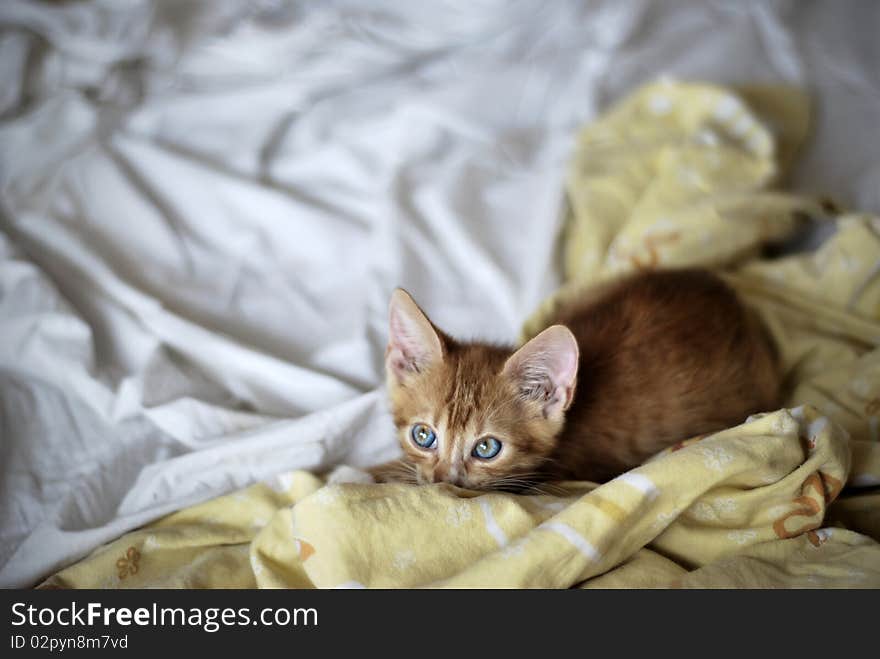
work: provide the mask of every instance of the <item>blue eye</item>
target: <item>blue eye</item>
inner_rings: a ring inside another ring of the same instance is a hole
[[[502,445],[500,441],[492,437],[485,437],[476,443],[472,452],[472,455],[480,459],[487,460],[493,458],[500,452]]]
[[[415,424],[411,430],[411,437],[415,444],[422,448],[429,449],[433,447],[436,443],[436,434],[429,426],[422,424]]]

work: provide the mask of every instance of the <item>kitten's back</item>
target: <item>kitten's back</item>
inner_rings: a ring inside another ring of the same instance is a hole
[[[705,270],[649,271],[603,287],[576,304],[560,310],[553,322],[564,324],[575,334],[580,351],[577,388],[553,457],[553,477],[604,480],[642,463],[646,458],[679,440],[742,423],[749,414],[772,409],[778,404],[780,374],[775,352],[761,324],[721,279]]]

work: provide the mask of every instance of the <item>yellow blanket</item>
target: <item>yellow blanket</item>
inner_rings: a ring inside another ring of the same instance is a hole
[[[708,437],[687,440],[607,484],[561,483],[551,495],[480,494],[448,486],[328,485],[311,473],[295,472],[174,514],[116,540],[45,581],[43,587],[803,587],[880,587],[880,227],[880,218],[851,213],[826,218],[838,230],[819,250],[777,259],[759,258],[761,245],[785,237],[806,218],[832,215],[831,205],[771,192],[807,131],[807,102],[801,94],[783,89],[726,90],[710,86],[662,82],[641,89],[581,133],[567,182],[568,220],[564,241],[566,285],[525,324],[524,338],[535,332],[554,303],[601,279],[638,268],[694,264],[718,268],[763,317],[780,346],[787,373],[788,407]]]

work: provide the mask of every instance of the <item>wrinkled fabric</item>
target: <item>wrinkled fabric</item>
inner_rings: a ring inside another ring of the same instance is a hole
[[[880,444],[863,442],[853,453],[845,431],[811,406],[765,414],[714,435],[683,442],[606,484],[562,483],[547,485],[547,494],[478,493],[447,486],[325,484],[309,471],[291,471],[243,490],[182,510],[97,549],[92,555],[52,576],[40,588],[468,588],[775,587],[880,588],[880,527],[876,520],[880,495],[849,495],[837,501],[846,480],[880,479]],[[837,517],[840,506],[849,510],[846,526]],[[848,505],[860,499],[861,510]]]
[[[581,131],[566,180],[567,212],[563,246],[566,282],[525,325],[526,338],[547,325],[555,307],[606,278],[639,269],[694,265],[718,269],[774,336],[783,376],[786,408],[757,414],[724,431],[684,440],[607,483],[543,483],[535,494],[471,492],[446,485],[324,483],[314,475],[300,470],[180,512],[120,538],[47,580],[42,587],[317,587],[321,588],[480,587],[604,588],[665,587],[713,588],[880,587],[880,442],[877,436],[880,392],[880,218],[866,213],[835,214],[821,203],[771,189],[803,135],[808,108],[805,96],[787,87],[767,87],[744,94],[713,85],[665,82],[645,85]],[[820,248],[768,257],[759,248],[789,235],[812,214],[834,232]]]
[[[577,127],[639,83],[662,74],[724,82],[777,81],[803,86],[818,98],[814,137],[793,178],[795,188],[820,189],[853,208],[880,211],[875,115],[880,8],[857,3],[517,2],[378,3],[261,1],[37,3],[12,0],[0,4],[0,333],[0,586],[27,586],[97,547],[159,517],[292,469],[321,470],[341,461],[364,466],[396,453],[381,386],[387,300],[396,285],[405,286],[440,325],[454,334],[513,342],[523,320],[559,283],[556,248],[565,168]]]

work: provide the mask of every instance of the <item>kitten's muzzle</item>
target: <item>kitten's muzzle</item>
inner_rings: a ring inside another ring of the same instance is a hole
[[[464,479],[458,474],[451,473],[449,469],[443,465],[438,465],[433,470],[429,479],[426,480],[431,483],[449,483],[461,487],[465,487]]]

